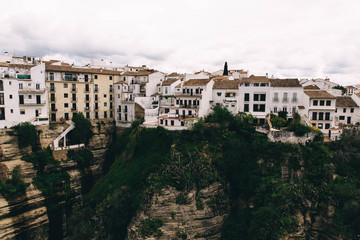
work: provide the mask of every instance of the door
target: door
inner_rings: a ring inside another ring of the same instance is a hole
[[[41,104],[41,95],[36,95],[36,104]]]
[[[39,115],[39,110],[35,110],[35,116],[38,117]]]
[[[347,117],[347,124],[351,124],[351,117]]]

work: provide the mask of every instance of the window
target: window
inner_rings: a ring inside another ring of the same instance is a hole
[[[124,112],[127,112],[127,106],[124,106]]]
[[[292,107],[292,113],[296,113],[296,107]]]
[[[223,94],[221,92],[217,92],[217,96],[221,96]]]
[[[1,107],[3,108],[0,108],[0,120],[5,120],[5,108]]]
[[[24,95],[19,95],[19,104],[24,104]]]
[[[21,115],[25,115],[25,110],[24,109],[20,109],[20,113]]]
[[[66,113],[65,112],[64,117],[66,120],[69,120],[69,115],[70,114]]]
[[[53,93],[51,93],[50,97],[50,101],[55,101],[55,94]]]
[[[174,126],[174,120],[171,120],[171,126]]]
[[[326,100],[326,106],[331,106],[331,100]]]
[[[244,112],[249,112],[249,104],[244,104]]]
[[[76,85],[74,84],[72,84],[72,91],[76,91]]]
[[[68,88],[68,84],[66,83],[64,83],[63,87],[66,88]]]
[[[68,108],[68,103],[64,103],[64,108]]]
[[[168,121],[166,119],[165,121],[165,125],[167,126],[168,125]]]
[[[0,93],[0,105],[4,105],[5,104],[4,97],[4,93]]]
[[[86,103],[86,110],[89,110],[90,106],[90,103]]]
[[[64,98],[68,98],[68,93],[64,93]]]
[[[11,95],[9,95],[9,98],[12,99],[14,97]]]
[[[104,102],[104,107],[108,106],[107,105],[107,102]]]
[[[10,112],[13,113],[13,109],[10,109]]]
[[[95,119],[98,119],[98,112],[95,112]]]
[[[104,111],[104,118],[107,118],[107,111]]]
[[[51,121],[56,121],[56,113],[51,113]]]
[[[318,105],[323,106],[325,105],[325,101],[324,100],[320,100],[320,104]]]
[[[328,123],[325,124],[325,129],[329,129],[330,128],[330,124]]]
[[[326,112],[325,115],[325,120],[330,120],[330,112]]]
[[[288,93],[283,93],[283,102],[288,102]]]
[[[76,101],[76,94],[72,94],[72,101]]]
[[[169,93],[168,92],[168,88],[166,86],[165,88],[165,94]]]
[[[105,98],[108,96],[105,94],[102,96]]]
[[[266,101],[266,94],[254,94],[254,101]]]
[[[98,101],[98,95],[96,93],[95,97],[95,101]]]
[[[265,104],[254,104],[253,107],[253,111],[256,112],[265,112]]]
[[[109,76],[109,80],[112,80],[112,76]]]
[[[258,87],[260,84],[258,83],[254,83],[254,86]]]
[[[95,84],[95,88],[94,91],[98,91],[98,86],[99,85]],[[96,76],[96,75],[95,74],[95,76]]]
[[[54,80],[54,73],[49,73],[49,80]]]
[[[76,104],[77,103],[72,103],[72,110],[76,110],[77,109]]]
[[[345,120],[345,116],[339,116],[339,120]]]
[[[54,91],[55,90],[54,85],[54,83],[50,83],[50,91]]]
[[[113,118],[113,113],[114,112],[110,111],[110,118]]]
[[[21,83],[19,83],[19,89],[23,89],[23,84]]]
[[[318,106],[318,100],[313,100],[313,104],[314,106]]]
[[[98,108],[98,103],[95,103],[95,110],[99,109]]]
[[[163,121],[164,123],[163,119],[160,119],[160,124],[163,125]]]
[[[94,75],[94,79],[98,79],[98,76],[96,75]]]
[[[274,113],[277,113],[278,112],[277,107],[274,107]]]
[[[317,120],[317,112],[313,112],[312,115],[312,120]]]
[[[86,101],[89,101],[89,94],[86,94],[85,97]]]
[[[32,99],[32,95],[28,95],[28,99]]]
[[[0,80],[0,91],[3,91],[3,82],[4,81]]]
[[[319,112],[318,116],[319,114],[319,120],[324,120],[324,113],[323,112]]]
[[[112,99],[113,101],[113,95],[111,93],[109,96],[111,101]]]
[[[89,92],[89,84],[85,84],[85,91],[88,92]]]
[[[354,113],[354,108],[351,108],[350,111],[352,113]]]
[[[343,113],[346,113],[346,108],[343,108]]]
[[[64,78],[66,78],[63,80],[68,81],[72,81],[72,74],[68,74],[66,73]]]
[[[183,121],[181,121],[181,126],[184,126],[185,124],[185,122]]]
[[[244,101],[249,101],[250,99],[250,94],[249,93],[245,93],[244,97]]]
[[[319,129],[322,129],[323,128],[323,124],[321,123],[319,123],[318,126]]]
[[[245,87],[249,87],[250,85],[250,83],[245,83]]]
[[[88,75],[84,75],[84,78],[85,82],[88,82],[89,78],[88,80]]]
[[[282,111],[287,113],[287,107],[283,107]]]
[[[36,89],[39,90],[40,88],[40,84],[36,84]]]
[[[90,117],[90,113],[88,112],[86,112],[86,118],[89,119]]]
[[[111,84],[109,87],[109,91],[112,92],[113,90],[113,86]]]
[[[278,93],[274,93],[274,97],[273,100],[274,102],[278,102]]]

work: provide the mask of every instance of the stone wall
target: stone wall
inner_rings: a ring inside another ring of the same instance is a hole
[[[268,137],[270,141],[275,142],[291,143],[295,144],[300,143],[300,144],[304,144],[309,141],[312,141],[314,138],[316,134],[313,132],[308,133],[301,137],[299,137],[295,136],[294,132],[284,131],[269,131],[268,133]]]

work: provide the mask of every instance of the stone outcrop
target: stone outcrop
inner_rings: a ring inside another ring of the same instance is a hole
[[[128,235],[127,239],[180,239],[185,236],[189,239],[219,239],[221,235],[221,228],[223,224],[224,218],[228,212],[228,208],[226,211],[219,211],[212,208],[210,203],[223,188],[218,182],[209,187],[199,191],[193,190],[186,194],[188,200],[186,204],[177,204],[176,198],[181,192],[172,187],[163,189],[158,193],[153,195],[150,205],[136,215],[128,227]],[[164,223],[160,229],[163,235],[159,238],[154,238],[154,236],[142,236],[140,230],[141,222],[146,219],[161,219]],[[203,209],[199,210],[196,205],[197,200],[203,204]],[[228,199],[222,199],[226,202]]]

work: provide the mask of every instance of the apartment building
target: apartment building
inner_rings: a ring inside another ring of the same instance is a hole
[[[329,129],[335,127],[335,121],[336,101],[336,97],[326,91],[317,89],[310,89],[304,87],[303,101],[304,111],[303,111],[308,119],[311,121],[312,125],[318,127],[323,133],[327,133]]]
[[[50,119],[51,122],[57,122],[71,119],[74,113],[79,112],[83,113],[86,118],[92,120],[100,119],[105,120],[110,120],[113,118],[114,106],[113,85],[115,81],[119,81],[121,72],[117,71],[101,69],[77,67],[71,66],[57,62],[46,64],[46,85],[48,92]]]
[[[212,106],[221,106],[225,107],[231,112],[234,114],[238,113],[239,88],[239,84],[240,82],[239,80],[235,80],[221,79],[216,78],[214,81],[213,89],[212,94],[212,98],[211,102]]]
[[[270,83],[270,96],[268,99],[269,104],[268,105],[272,113],[277,113],[281,111],[283,112],[287,112],[287,117],[291,118],[293,114],[297,112],[299,107],[303,104],[301,100],[302,100],[303,96],[303,88],[298,79],[269,79]]]
[[[336,100],[335,121],[336,125],[354,125],[360,121],[359,116],[360,112],[359,107],[352,97],[348,96],[339,96],[335,98],[337,99]]]
[[[156,94],[157,98],[153,100],[159,103],[159,115],[165,114],[169,112],[171,108],[175,106],[175,87],[181,83],[181,80],[176,78],[171,78],[169,79],[164,81],[158,84],[158,93]],[[156,107],[156,105],[153,106]]]
[[[129,126],[132,121],[139,120],[141,119],[145,120],[145,110],[147,110],[149,117],[156,114],[155,119],[158,114],[158,109],[156,110],[153,109],[154,96],[158,91],[158,87],[157,85],[165,79],[165,75],[163,73],[156,71],[130,71],[122,74],[120,79],[122,80],[117,82],[116,81],[114,90],[115,92],[116,124],[118,126]]]
[[[11,127],[22,122],[30,122],[35,125],[48,124],[48,111],[46,98],[45,75],[45,64],[35,65],[28,63],[33,61],[31,57],[28,62],[26,57],[24,57],[21,65],[19,64],[6,63],[9,62],[22,62],[18,59],[0,63],[0,128]]]
[[[170,109],[169,113],[158,116],[158,125],[166,128],[172,130],[178,130],[187,129],[193,125],[199,118],[204,117],[209,113],[211,106],[212,94],[212,90],[214,81],[210,79],[192,79],[184,82],[182,82],[175,87],[175,106]]]
[[[270,92],[270,81],[267,76],[257,76],[251,75],[250,77],[241,79],[239,86],[239,94],[238,109],[240,112],[244,112],[252,115],[259,119],[259,123],[261,124],[265,123],[265,118],[271,111],[270,105],[268,100]]]

